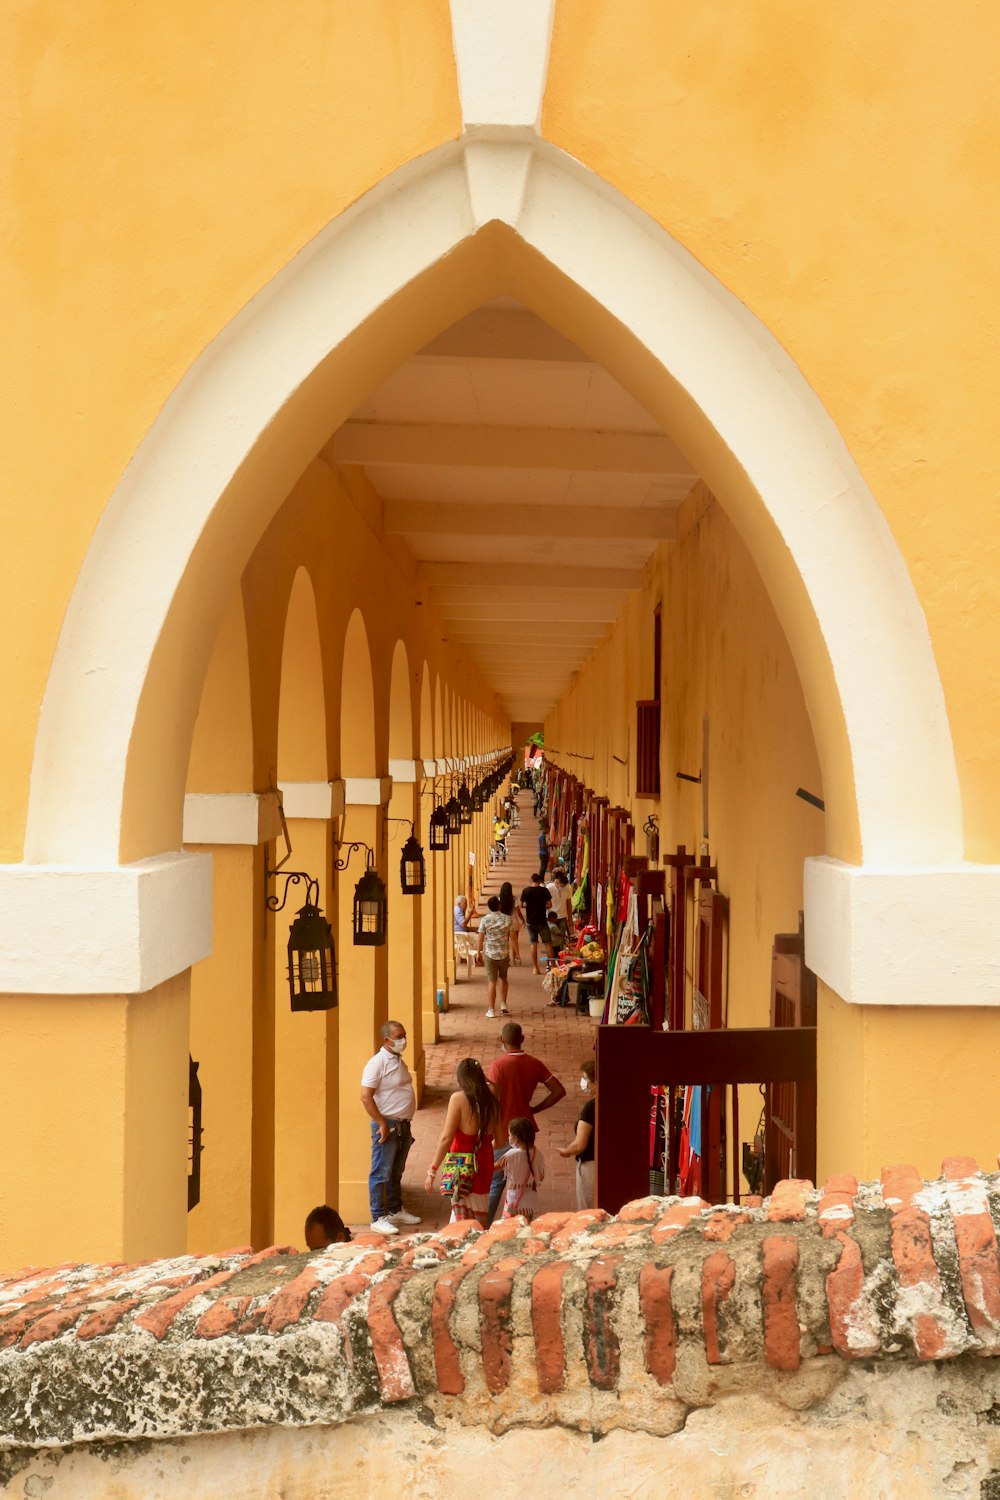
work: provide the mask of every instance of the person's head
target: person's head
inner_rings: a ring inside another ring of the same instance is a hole
[[[523,1030],[517,1022],[509,1021],[502,1027],[501,1038],[505,1051],[517,1051],[521,1049],[523,1042]]]
[[[542,885],[542,876],[536,871],[531,874],[530,881],[532,885]]]
[[[500,912],[500,902],[498,896],[492,896],[488,899],[487,906],[490,912]]]
[[[459,896],[456,902],[456,906],[464,912],[467,908],[468,903],[467,901],[467,897],[463,896]]]
[[[554,871],[553,878],[556,883],[563,886],[568,885],[568,878],[564,869],[560,868]]]
[[[350,1231],[345,1225],[339,1213],[328,1205],[322,1205],[313,1209],[306,1218],[304,1230],[306,1247],[312,1250],[324,1249],[331,1244],[349,1242],[352,1237]]]
[[[530,1152],[535,1143],[537,1132],[534,1123],[529,1119],[522,1117],[518,1117],[511,1120],[508,1127],[508,1134],[510,1145],[519,1146]]]
[[[482,1067],[477,1058],[468,1057],[461,1060],[457,1067],[456,1076],[459,1087],[465,1095],[473,1111],[480,1129],[488,1129],[493,1125],[496,1109],[496,1101],[489,1087]]]
[[[499,909],[503,914],[512,915],[515,903],[512,886],[510,881],[505,881],[500,888],[498,899],[499,903]]]
[[[596,1059],[592,1055],[582,1060],[580,1067],[580,1086],[582,1090],[588,1093],[594,1092],[596,1088]]]
[[[407,1037],[405,1027],[396,1020],[387,1020],[380,1029],[380,1033],[384,1049],[400,1054],[405,1050]]]

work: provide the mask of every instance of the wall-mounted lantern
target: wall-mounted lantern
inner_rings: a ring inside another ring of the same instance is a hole
[[[364,849],[366,857],[366,867],[355,888],[352,913],[353,941],[355,946],[381,946],[385,944],[387,936],[388,905],[386,887],[374,864],[374,851],[364,842],[352,842],[347,847],[347,853],[342,859],[334,860],[334,869],[346,870],[353,852]]]
[[[472,799],[466,782],[463,779],[458,792],[457,799],[460,807],[461,825],[466,826],[471,825],[473,813]]]
[[[387,844],[390,827],[404,825],[410,829],[410,835],[403,844],[400,861],[400,881],[402,895],[423,895],[426,888],[426,864],[423,849],[416,836],[414,823],[408,819],[386,819],[383,826],[383,840]]]
[[[472,808],[474,812],[481,812],[484,808],[486,800],[485,782],[481,781],[476,783],[472,791],[471,796]]]
[[[335,950],[332,929],[319,908],[319,882],[305,872],[284,872],[285,887],[281,896],[267,894],[267,885],[283,868],[292,852],[282,805],[279,797],[279,814],[286,851],[284,858],[272,869],[265,858],[265,903],[269,912],[276,913],[284,909],[290,886],[302,883],[306,888],[306,899],[291,926],[287,945],[290,1004],[293,1011],[330,1010],[338,1005]]]
[[[448,850],[450,840],[447,815],[443,806],[437,805],[432,812],[429,822],[429,846],[432,851],[441,852]]]
[[[460,834],[462,825],[462,811],[461,806],[456,796],[452,794],[444,806],[444,811],[447,821],[448,832],[450,837]]]

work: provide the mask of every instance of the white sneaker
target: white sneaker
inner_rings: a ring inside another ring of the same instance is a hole
[[[386,1216],[390,1223],[396,1225],[414,1225],[421,1222],[420,1217],[401,1208],[401,1209]]]
[[[486,1011],[486,1018],[491,1019],[495,1018],[495,1011],[491,1008]]]
[[[387,1236],[396,1235],[399,1231],[396,1225],[392,1222],[388,1216],[383,1216],[376,1220],[371,1222],[371,1231]]]

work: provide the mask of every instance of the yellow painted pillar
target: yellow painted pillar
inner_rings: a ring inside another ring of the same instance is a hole
[[[441,880],[441,863],[443,856],[432,851],[429,846],[429,818],[434,805],[430,790],[433,780],[426,778],[419,803],[422,809],[420,837],[424,847],[427,870],[427,883],[425,895],[420,900],[421,943],[420,948],[421,977],[420,982],[420,1004],[422,1020],[422,1038],[425,1046],[437,1043],[440,1033],[440,1021],[435,1006],[436,990],[444,981],[438,960],[437,919],[438,886]],[[425,773],[433,762],[424,762]]]
[[[328,1078],[327,1026],[331,1012],[291,1011],[287,972],[287,946],[289,930],[306,898],[306,887],[301,883],[289,887],[285,908],[274,917],[274,1219],[273,1236],[276,1243],[303,1244],[303,1221],[311,1209],[327,1201],[328,1180],[327,1147],[327,1108],[336,1108],[336,1080]],[[324,907],[329,886],[326,872],[329,866],[330,823],[324,819],[290,819],[288,825],[293,854],[289,866],[314,876],[320,883],[320,906]],[[270,884],[271,892],[283,890],[283,871]]]
[[[201,1199],[187,1217],[188,1250],[206,1252],[251,1242],[253,1085],[253,1021],[259,984],[270,979],[255,960],[255,950],[264,940],[263,880],[254,876],[260,861],[253,845],[199,846],[213,855],[213,952],[191,970],[190,1052],[198,1064],[203,1096],[204,1151],[201,1159]]]
[[[369,1220],[368,1182],[371,1160],[370,1121],[360,1102],[361,1077],[364,1066],[378,1049],[380,1027],[388,1017],[388,946],[355,946],[353,942],[353,891],[365,868],[363,850],[352,855],[348,869],[338,874],[338,937],[337,941],[340,1005],[339,1091],[340,1107],[340,1171],[339,1210],[347,1222],[362,1223]],[[375,851],[376,862],[384,878],[386,869],[382,837],[382,810],[375,805],[348,805],[343,829],[346,842],[363,841]]]
[[[392,821],[405,819],[418,826],[419,811],[417,782],[394,781],[388,812],[390,818],[386,868],[389,905],[388,941],[388,1008],[391,1015],[406,1027],[409,1043],[407,1063],[414,1075],[418,1093],[422,1090],[424,1080],[422,974],[421,951],[422,942],[421,905],[423,897],[403,894],[401,890],[400,861],[403,846],[410,835],[410,828],[404,823]]]
[[[0,1137],[5,1143],[0,1201],[0,1269],[71,1262],[131,1261],[179,1254],[185,1251],[187,1207],[189,970],[147,992],[130,996],[0,996]]]

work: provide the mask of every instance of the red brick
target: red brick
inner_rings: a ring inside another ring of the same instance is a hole
[[[761,1195],[757,1194],[747,1194],[742,1197],[742,1205],[748,1209],[758,1209],[762,1207],[763,1203],[763,1199]]]
[[[459,1287],[470,1271],[460,1266],[438,1276],[435,1283],[432,1305],[431,1324],[437,1385],[440,1392],[450,1395],[461,1395],[465,1388],[458,1347],[451,1336],[450,1321]]]
[[[692,1198],[671,1206],[655,1224],[652,1231],[652,1242],[658,1244],[678,1233],[705,1210],[711,1206],[699,1198]]]
[[[703,1239],[710,1242],[728,1242],[739,1226],[749,1221],[749,1213],[738,1210],[719,1210],[709,1216],[702,1228]]]
[[[984,1182],[977,1169],[962,1174],[958,1166],[969,1162],[969,1158],[949,1158],[943,1166],[947,1180],[945,1191],[953,1217],[964,1305],[973,1331],[986,1351],[995,1352],[1000,1346],[1000,1254]]]
[[[58,1337],[72,1327],[80,1317],[82,1309],[78,1301],[75,1305],[59,1307],[37,1318],[29,1327],[20,1341],[19,1347],[25,1349],[35,1343],[42,1342]]]
[[[314,1315],[314,1321],[328,1322],[340,1325],[345,1311],[351,1302],[368,1288],[372,1274],[357,1268],[337,1278],[326,1287],[319,1300]]]
[[[97,1309],[84,1318],[76,1331],[76,1339],[85,1341],[109,1334],[115,1330],[126,1316],[140,1305],[140,1299],[132,1297],[111,1303],[104,1307]]]
[[[620,1364],[619,1342],[612,1323],[613,1298],[617,1282],[617,1272],[622,1260],[620,1255],[600,1256],[588,1264],[585,1273],[585,1297],[584,1342],[588,1374],[591,1384],[602,1389],[611,1390],[617,1387]]]
[[[299,1321],[312,1294],[321,1284],[313,1266],[309,1264],[270,1299],[262,1321],[263,1328],[274,1334]]]
[[[593,1225],[607,1220],[611,1217],[604,1209],[583,1209],[570,1215],[563,1226],[551,1239],[551,1249],[558,1253],[568,1248],[571,1243]]]
[[[640,1306],[645,1326],[644,1343],[644,1361],[646,1370],[663,1386],[672,1382],[676,1359],[676,1333],[673,1315],[671,1292],[673,1266],[660,1267],[647,1262],[641,1269],[639,1277],[639,1292]]]
[[[393,1403],[412,1398],[416,1393],[405,1345],[393,1311],[393,1305],[400,1291],[410,1278],[407,1271],[393,1270],[371,1285],[368,1307],[368,1325],[380,1381],[383,1401]]]
[[[968,1177],[974,1177],[979,1175],[980,1169],[978,1162],[970,1157],[957,1156],[944,1158],[942,1165],[942,1175],[947,1179],[952,1181]]]
[[[910,1288],[921,1286],[930,1288],[934,1297],[940,1302],[942,1292],[940,1276],[934,1257],[928,1217],[924,1211],[912,1206],[895,1211],[891,1223],[891,1248],[901,1287]],[[914,1340],[918,1357],[927,1360],[942,1357],[947,1351],[947,1338],[940,1320],[932,1313],[922,1313],[914,1319]]]
[[[491,1245],[514,1239],[517,1235],[526,1225],[526,1220],[520,1217],[509,1219],[499,1220],[482,1234],[480,1243],[484,1245]]]
[[[814,1189],[811,1181],[799,1179],[785,1179],[777,1183],[771,1195],[766,1214],[769,1222],[795,1222],[803,1220],[809,1196]]]
[[[0,1326],[0,1351],[11,1347],[18,1343],[28,1328],[51,1309],[40,1304],[32,1304],[5,1318]]]
[[[204,1338],[215,1338],[236,1333],[252,1301],[248,1295],[234,1298],[220,1298],[202,1315],[195,1329],[196,1336]]]
[[[435,1237],[444,1241],[455,1242],[480,1236],[483,1232],[482,1227],[474,1220],[462,1220],[448,1223],[436,1231]],[[383,1243],[385,1237],[380,1237]]]
[[[718,1333],[718,1314],[721,1303],[727,1299],[734,1285],[736,1270],[735,1264],[727,1252],[720,1250],[709,1255],[702,1264],[702,1302],[704,1335],[707,1360],[709,1364],[720,1364],[721,1360]]]
[[[365,1249],[375,1249],[384,1248],[386,1244],[386,1236],[374,1233],[360,1233],[352,1235],[352,1248]],[[398,1250],[399,1240],[393,1236],[393,1248]]]
[[[617,1217],[621,1222],[630,1222],[637,1221],[650,1223],[659,1218],[662,1210],[659,1201],[651,1199],[635,1200],[624,1205],[619,1211]]]
[[[205,1279],[147,1307],[135,1317],[132,1326],[148,1331],[158,1340],[163,1339],[177,1316],[193,1301],[206,1292],[229,1282],[237,1272],[228,1270]]]
[[[491,1393],[498,1394],[509,1385],[512,1347],[511,1320],[511,1299],[515,1272],[525,1263],[522,1256],[512,1256],[498,1260],[479,1280],[478,1289],[483,1368],[487,1386]]]
[[[858,1189],[857,1179],[847,1174],[839,1174],[826,1178],[817,1210],[818,1217],[824,1236],[835,1237],[850,1226],[854,1217],[854,1202]]]
[[[535,1273],[531,1285],[532,1324],[534,1337],[536,1368],[539,1388],[545,1395],[561,1392],[565,1385],[565,1350],[562,1327],[563,1282],[570,1263],[561,1259],[543,1264]]]
[[[762,1246],[763,1275],[762,1292],[765,1351],[768,1364],[773,1368],[784,1370],[797,1370],[800,1363],[800,1333],[798,1321],[796,1292],[797,1288],[798,1242],[793,1236],[771,1236],[764,1240]]]
[[[840,1356],[854,1359],[870,1357],[878,1353],[880,1348],[865,1293],[865,1276],[860,1248],[852,1237],[841,1230],[834,1232],[842,1247],[837,1265],[826,1277],[826,1291],[833,1347]]]
[[[893,1165],[882,1169],[880,1176],[883,1196],[886,1206],[893,1210],[909,1207],[915,1194],[923,1190],[925,1183],[912,1165]]]
[[[431,1241],[426,1241],[406,1251],[400,1258],[398,1263],[401,1268],[412,1267],[418,1258],[424,1261],[431,1256],[439,1261],[443,1261],[448,1257],[444,1247]]]
[[[572,1214],[568,1212],[547,1212],[536,1217],[532,1222],[532,1230],[537,1233],[555,1233],[564,1228]]]
[[[587,1245],[602,1248],[614,1248],[639,1236],[649,1227],[645,1221],[622,1222],[618,1220],[613,1220],[588,1237]]]

